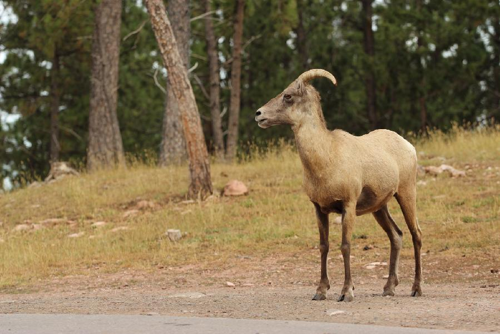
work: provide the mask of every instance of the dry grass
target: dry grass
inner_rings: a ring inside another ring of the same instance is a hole
[[[298,157],[291,147],[282,146],[235,165],[213,164],[212,169],[214,187],[220,190],[229,179],[243,180],[251,190],[250,195],[239,198],[226,198],[210,202],[185,203],[182,197],[187,191],[188,180],[187,167],[158,168],[142,164],[135,164],[126,170],[109,171],[69,178],[39,188],[23,189],[0,197],[0,288],[6,288],[58,276],[96,272],[113,272],[128,268],[147,271],[158,266],[170,266],[193,263],[221,263],[237,255],[248,255],[264,258],[269,255],[298,253],[316,246],[318,237],[312,206],[301,190],[302,171]],[[419,186],[418,206],[420,223],[424,232],[424,251],[441,252],[452,258],[458,258],[466,254],[479,255],[498,253],[500,239],[500,129],[469,132],[457,128],[451,135],[433,133],[429,139],[416,141],[421,161],[423,165],[447,163],[461,169],[469,168],[465,178],[453,179],[443,175],[435,179],[427,176],[419,176],[427,184]],[[371,216],[362,216],[357,221],[354,233],[356,249],[368,242],[358,238],[363,235],[369,236],[369,243],[384,250],[388,248],[387,238]],[[77,223],[72,225],[63,224],[34,231],[20,232],[12,231],[17,224],[36,223],[49,218],[63,218]],[[125,218],[124,213],[135,206],[139,199],[154,202],[155,206]],[[172,244],[164,234],[168,228],[177,228],[188,234],[179,242]],[[398,224],[406,231],[401,212],[393,200],[391,210]],[[334,248],[339,243],[339,228],[333,228],[331,239]],[[412,257],[411,243],[407,237],[403,257]],[[81,238],[68,238],[69,233],[85,232]],[[108,223],[102,227],[91,227],[96,220]],[[117,227],[129,227],[125,230],[112,231]]]

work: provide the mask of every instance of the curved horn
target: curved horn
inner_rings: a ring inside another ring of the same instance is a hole
[[[317,77],[325,77],[329,79],[334,85],[337,85],[337,81],[333,75],[329,72],[325,70],[321,69],[311,69],[301,74],[298,78],[299,79],[306,83],[313,79]]]

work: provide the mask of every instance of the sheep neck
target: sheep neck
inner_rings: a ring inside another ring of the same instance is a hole
[[[324,154],[329,151],[328,147],[332,144],[330,133],[323,122],[319,118],[315,119],[293,127],[297,147],[306,175],[323,175],[322,170],[328,167],[328,156]]]

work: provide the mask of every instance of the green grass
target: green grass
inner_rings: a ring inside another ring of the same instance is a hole
[[[96,272],[114,272],[127,268],[147,271],[158,266],[175,266],[180,264],[221,262],[236,255],[250,255],[262,258],[276,254],[282,255],[300,253],[317,245],[318,239],[313,207],[301,189],[302,169],[298,156],[290,146],[282,145],[265,153],[256,154],[235,165],[212,164],[212,176],[215,188],[219,190],[231,179],[239,179],[248,185],[250,192],[248,196],[205,202],[184,203],[188,182],[187,166],[160,168],[136,162],[127,169],[101,172],[72,177],[37,188],[22,189],[0,196],[0,272],[0,288],[28,284],[51,277]],[[438,177],[418,176],[427,183],[418,187],[418,216],[424,235],[424,251],[438,252],[445,249],[448,256],[461,256],[465,253],[475,254],[498,251],[500,240],[500,129],[471,132],[456,128],[450,136],[434,132],[428,139],[416,141],[422,165],[446,163],[460,169],[470,166],[467,177],[455,179],[442,175]],[[387,237],[369,214],[358,218],[354,230],[355,244],[360,247],[367,243],[373,244],[380,248],[388,248]],[[76,222],[34,231],[16,232],[12,229],[18,224],[39,222],[49,218],[62,218]],[[155,208],[142,211],[125,219],[123,214],[140,200],[155,202]],[[188,234],[176,243],[170,242],[164,233],[170,228],[176,228]],[[407,232],[402,215],[395,201],[391,201],[390,209],[399,226]],[[332,228],[330,239],[333,247],[340,245],[339,228]],[[412,256],[411,243],[407,237],[402,256]],[[104,221],[108,224],[100,228],[90,226],[95,221]],[[85,232],[81,238],[67,238],[70,233]],[[129,230],[111,231],[125,225]],[[369,235],[369,241],[358,238],[362,235]]]

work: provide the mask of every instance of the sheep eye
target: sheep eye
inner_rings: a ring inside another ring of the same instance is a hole
[[[284,97],[284,99],[288,101],[291,100],[292,96],[288,94],[285,94]]]

